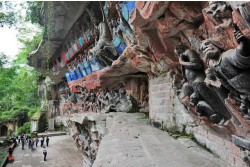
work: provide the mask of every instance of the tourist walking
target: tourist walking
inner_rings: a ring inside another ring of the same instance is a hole
[[[30,150],[31,147],[31,138],[28,138],[28,146]]]
[[[25,133],[23,137],[25,142],[27,142],[27,135]]]
[[[36,147],[37,147],[39,140],[37,136],[36,139]]]
[[[49,141],[49,137],[47,135],[46,142],[47,147],[48,147]]]
[[[11,146],[8,147],[8,152],[10,156],[12,156],[13,150]]]
[[[19,133],[18,138],[18,142],[20,145],[21,139],[21,135]]]
[[[16,138],[15,136],[13,140],[14,146],[14,148],[18,145],[17,142]]]
[[[29,139],[31,140],[30,146],[31,150],[33,150],[34,142],[33,138]]]
[[[13,155],[12,157],[13,149],[10,145],[8,148],[8,153],[9,153],[7,157],[9,162],[13,162],[14,160]]]
[[[25,138],[24,137],[24,133],[23,135],[22,133],[21,138],[22,149],[24,149],[24,142]]]
[[[41,139],[41,147],[43,147],[44,140],[44,136],[42,134]]]
[[[44,157],[44,161],[46,161],[47,153],[47,151],[44,145],[43,147],[43,151]]]
[[[24,149],[24,145],[25,139],[23,137],[21,140],[22,146],[23,151]]]

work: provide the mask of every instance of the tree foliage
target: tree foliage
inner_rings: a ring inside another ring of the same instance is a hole
[[[5,25],[9,26],[9,27],[13,25],[15,25],[15,24],[17,20],[17,13],[15,13],[14,9],[13,11],[13,6],[12,2],[8,1],[0,1],[0,26],[3,27]]]
[[[35,69],[27,65],[27,56],[40,42],[42,38],[43,30],[41,27],[37,26],[35,28],[31,26],[26,26],[18,26],[19,35],[18,33],[18,39],[21,45],[20,50],[16,57],[11,66],[9,65],[5,55],[0,53],[0,121],[14,121],[18,122],[20,126],[28,120],[40,107],[40,101],[37,92],[37,82],[39,74]]]
[[[24,125],[18,128],[16,134],[17,135],[24,133],[29,133],[30,131],[31,122],[28,122],[24,123]]]
[[[27,2],[28,6],[28,9],[26,11],[26,21],[31,21],[32,23],[36,23],[41,24],[41,14],[43,5],[43,1],[29,1]]]

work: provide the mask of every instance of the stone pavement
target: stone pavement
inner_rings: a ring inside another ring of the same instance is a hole
[[[107,119],[107,125],[109,128],[109,135],[104,136],[99,147],[98,153],[95,161],[92,167],[229,167],[230,165],[206,151],[200,147],[190,139],[184,138],[177,140],[167,134],[168,133],[153,127],[149,124],[149,120],[143,120],[139,119],[140,115],[139,113],[130,114],[124,113],[116,113]]]
[[[40,146],[38,147],[35,146],[34,152],[28,149],[27,143],[25,146],[25,150],[21,150],[21,145],[15,148],[14,153],[13,153],[15,161],[13,163],[9,163],[8,162],[7,167],[82,167],[82,157],[81,152],[77,149],[75,145],[70,138],[69,135],[65,135],[61,136],[56,136],[50,137],[49,145],[50,146],[46,148],[48,153],[47,156],[47,161],[43,161],[43,154],[42,152],[43,150]]]
[[[58,136],[65,135],[68,133],[61,131],[47,131],[49,132],[39,133],[37,134],[39,138],[40,137],[43,135],[44,136],[50,136],[48,137],[53,136]]]

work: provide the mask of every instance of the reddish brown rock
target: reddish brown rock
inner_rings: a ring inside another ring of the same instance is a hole
[[[250,30],[248,26],[247,25],[238,11],[239,10],[234,10],[232,14],[234,24],[235,22],[239,28],[245,36],[249,39],[250,39]]]
[[[142,18],[148,21],[156,20],[159,17],[164,13],[167,8],[169,4],[169,2],[159,1],[139,1],[137,2],[136,3],[136,7],[140,12],[140,16],[141,14]]]
[[[202,11],[202,8],[200,2],[191,2],[193,3],[187,2],[171,2],[169,6],[170,11],[179,19],[182,20],[186,20],[187,22],[194,23],[200,22],[203,19],[201,11]]]
[[[179,19],[175,16],[173,14],[169,9],[167,9],[163,17],[160,18],[155,21],[156,25],[157,30],[158,28],[159,33],[162,38],[166,38],[171,37],[177,34],[181,28],[183,26],[179,26],[183,21]]]

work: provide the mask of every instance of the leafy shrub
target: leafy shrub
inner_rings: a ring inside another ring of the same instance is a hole
[[[30,130],[31,122],[28,122],[24,123],[24,125],[18,128],[16,132],[16,135],[23,133],[30,133]]]

